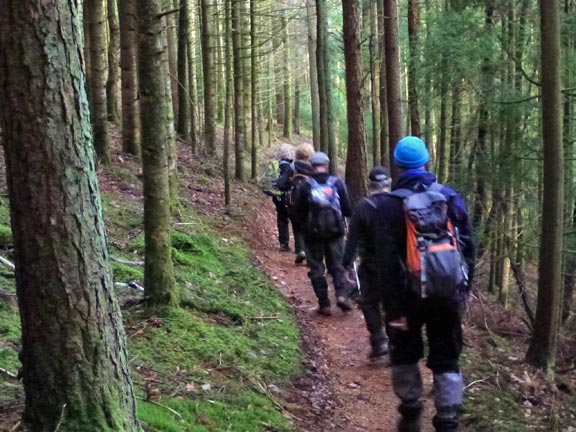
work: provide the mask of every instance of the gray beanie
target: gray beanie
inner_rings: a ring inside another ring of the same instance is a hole
[[[316,152],[310,157],[309,162],[312,165],[327,165],[331,162],[329,158],[325,153],[321,152]]]

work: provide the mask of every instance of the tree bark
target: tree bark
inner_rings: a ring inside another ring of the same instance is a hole
[[[311,102],[312,120],[313,145],[315,149],[320,149],[320,127],[319,104],[318,73],[317,67],[316,44],[316,37],[314,29],[315,29],[313,21],[313,13],[312,9],[314,0],[306,0],[306,18],[308,34],[309,75],[310,79]]]
[[[223,148],[223,163],[225,198],[225,205],[228,212],[230,211],[231,200],[230,169],[229,157],[230,153],[230,130],[232,121],[232,96],[234,83],[233,79],[232,62],[232,51],[231,47],[232,43],[231,14],[231,2],[234,0],[225,0],[225,51],[224,55],[225,65],[225,77],[226,89],[225,94],[224,125]]]
[[[291,78],[290,57],[289,34],[288,22],[284,14],[281,19],[282,33],[283,70],[283,105],[284,109],[283,136],[290,140],[292,131],[292,105],[291,103],[292,99]]]
[[[372,124],[372,166],[381,165],[380,119],[381,117],[378,90],[378,67],[376,63],[379,54],[378,50],[379,46],[377,42],[377,17],[376,2],[369,4],[370,10],[368,16],[370,21],[369,26],[369,53],[371,92]]]
[[[179,106],[177,128],[178,134],[185,140],[190,140],[190,113],[189,90],[189,73],[188,68],[189,63],[188,58],[189,32],[189,0],[180,0],[179,7],[178,45],[178,92]]]
[[[139,5],[140,41],[139,68],[142,132],[142,152],[145,242],[145,294],[151,306],[164,305],[177,305],[178,297],[173,276],[173,266],[171,256],[170,223],[170,206],[168,154],[170,150],[170,136],[167,112],[172,107],[168,105],[170,90],[166,83],[166,48],[163,21],[157,17],[164,9],[161,2],[157,0],[140,0]]]
[[[397,4],[397,0],[384,0],[385,53],[386,69],[386,80],[389,140],[389,155],[391,162],[393,159],[393,155],[397,142],[401,139],[403,134],[402,127],[401,97],[400,78],[399,50],[398,41],[398,25]],[[393,166],[391,171],[394,178],[398,177],[398,170]]]
[[[255,0],[250,0],[250,25],[251,47],[251,121],[251,178],[256,180],[257,174],[257,142],[258,120],[257,107],[258,73],[259,71],[257,63],[258,52],[257,45],[256,16],[257,18]]]
[[[363,108],[364,102],[362,88],[363,74],[360,29],[360,6],[358,0],[342,0],[344,51],[346,71],[346,84],[348,131],[348,146],[346,164],[346,182],[354,197],[359,198],[367,195],[365,135]]]
[[[379,94],[380,116],[380,121],[379,125],[380,131],[380,146],[381,164],[388,167],[390,166],[390,143],[388,137],[389,137],[387,99],[387,80],[386,76],[385,47],[385,33],[384,0],[376,0],[377,4],[378,24],[378,32],[379,36],[378,40],[380,60],[379,79]]]
[[[140,131],[138,95],[137,56],[137,46],[136,37],[137,33],[135,15],[134,0],[120,0],[119,5],[120,29],[121,51],[121,58],[122,108],[122,147],[124,152],[136,155],[140,155]]]
[[[235,178],[240,181],[244,181],[244,169],[243,165],[244,159],[244,145],[245,139],[243,93],[242,64],[242,58],[241,17],[241,3],[237,0],[232,0],[232,31],[233,53],[234,81],[234,103],[235,125]]]
[[[90,64],[91,68],[89,85],[91,98],[90,103],[92,124],[94,137],[94,145],[98,158],[103,165],[107,165],[111,162],[110,157],[109,138],[108,134],[106,84],[107,77],[106,40],[104,5],[104,0],[85,0],[85,8],[88,24],[88,33],[90,41]]]
[[[23,424],[26,429],[40,432],[57,430],[94,432],[139,431],[135,401],[128,366],[125,336],[112,282],[97,178],[84,76],[82,69],[81,21],[78,2],[70,0],[48,0],[41,2],[5,1],[0,23],[0,118],[3,132],[12,225],[15,247],[16,282],[22,327],[22,350],[20,354],[25,395]]]
[[[417,0],[408,0],[408,23],[409,47],[408,88],[411,135],[416,136],[420,136],[420,125],[418,103],[418,94],[417,90],[418,84],[418,72],[417,68],[419,63],[418,58],[418,36],[419,21],[418,4]]]
[[[107,106],[108,120],[112,122],[116,125],[120,124],[119,118],[118,105],[119,98],[118,93],[118,85],[120,73],[120,38],[118,9],[116,0],[107,0],[109,36],[108,53],[108,77],[106,86],[107,100]]]
[[[212,43],[213,38],[211,32],[210,20],[211,9],[210,0],[200,0],[201,6],[200,15],[201,13],[201,24],[202,32],[201,36],[202,44],[202,56],[204,91],[204,116],[205,122],[204,133],[206,150],[209,155],[214,155],[216,149],[215,138],[215,107],[213,86],[214,72],[213,62]]]
[[[538,297],[534,333],[525,359],[534,366],[542,369],[551,374],[554,368],[558,335],[561,289],[563,197],[564,183],[563,172],[564,168],[562,140],[560,77],[560,21],[558,0],[540,0],[541,33],[542,122],[544,150],[544,187],[542,217],[542,230],[540,246]]]

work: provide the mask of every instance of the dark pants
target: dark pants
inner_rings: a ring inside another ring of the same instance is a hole
[[[330,303],[328,297],[328,288],[325,276],[326,268],[327,268],[333,279],[336,296],[343,296],[347,297],[347,292],[344,280],[344,269],[342,265],[342,260],[344,249],[344,241],[343,237],[339,237],[331,241],[324,241],[312,238],[304,237],[306,253],[307,264],[309,268],[308,274],[319,301],[320,306],[328,306]]]
[[[289,224],[291,221],[288,210],[283,199],[274,197],[273,200],[276,208],[277,220],[278,238],[280,245],[289,245],[290,236],[289,229]],[[296,253],[304,251],[303,239],[302,234],[292,221],[292,227],[294,239],[294,249]]]
[[[377,347],[387,340],[384,330],[383,310],[382,291],[376,282],[376,272],[365,265],[361,265],[358,270],[358,276],[360,281],[361,293],[360,303],[366,324],[368,330],[370,334],[370,340],[372,347]]]
[[[387,327],[388,335],[390,339],[390,354],[393,365],[408,365],[417,363],[424,356],[424,345],[422,337],[422,327],[425,326],[428,339],[429,349],[427,365],[434,373],[459,372],[458,362],[462,347],[462,339],[461,320],[462,312],[460,303],[433,299],[421,300],[414,298],[406,308],[407,312],[408,330],[400,330]]]

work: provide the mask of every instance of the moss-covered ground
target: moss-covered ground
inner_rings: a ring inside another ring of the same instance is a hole
[[[179,208],[173,233],[173,257],[177,284],[181,292],[182,308],[158,310],[151,314],[139,300],[143,293],[128,287],[118,287],[117,292],[123,311],[133,380],[138,399],[138,416],[147,431],[288,431],[294,429],[290,417],[282,408],[275,395],[278,387],[302,373],[299,331],[290,309],[277,291],[259,269],[251,263],[248,248],[238,237],[217,230],[214,217],[208,219],[197,214],[183,203]],[[133,190],[128,194],[115,188],[107,188],[103,200],[111,256],[130,261],[143,261],[142,202]],[[18,358],[20,327],[17,307],[0,300],[0,368],[16,373],[19,366]],[[143,282],[143,268],[111,260],[115,282]],[[0,202],[0,253],[8,257],[11,244],[7,203]],[[13,379],[0,376],[0,397],[4,402],[23,392]],[[10,270],[1,268],[0,273],[0,290],[14,293],[14,280]],[[108,173],[118,182],[138,184],[129,171]]]

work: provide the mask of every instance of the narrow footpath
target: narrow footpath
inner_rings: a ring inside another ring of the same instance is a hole
[[[300,419],[302,429],[314,432],[357,432],[394,432],[397,419],[396,407],[398,402],[393,392],[388,362],[377,365],[369,363],[367,357],[369,350],[368,333],[365,326],[362,313],[358,308],[346,313],[341,312],[335,305],[334,294],[331,287],[333,316],[323,317],[315,313],[316,299],[310,284],[305,266],[294,264],[294,254],[278,251],[274,208],[271,202],[269,206],[263,205],[256,209],[246,227],[255,258],[276,285],[292,304],[303,334],[308,365],[311,391],[305,392],[312,412],[304,413],[305,419]],[[426,368],[422,367],[425,389],[425,415],[423,419],[423,432],[433,431],[430,420],[433,414],[432,379]]]

